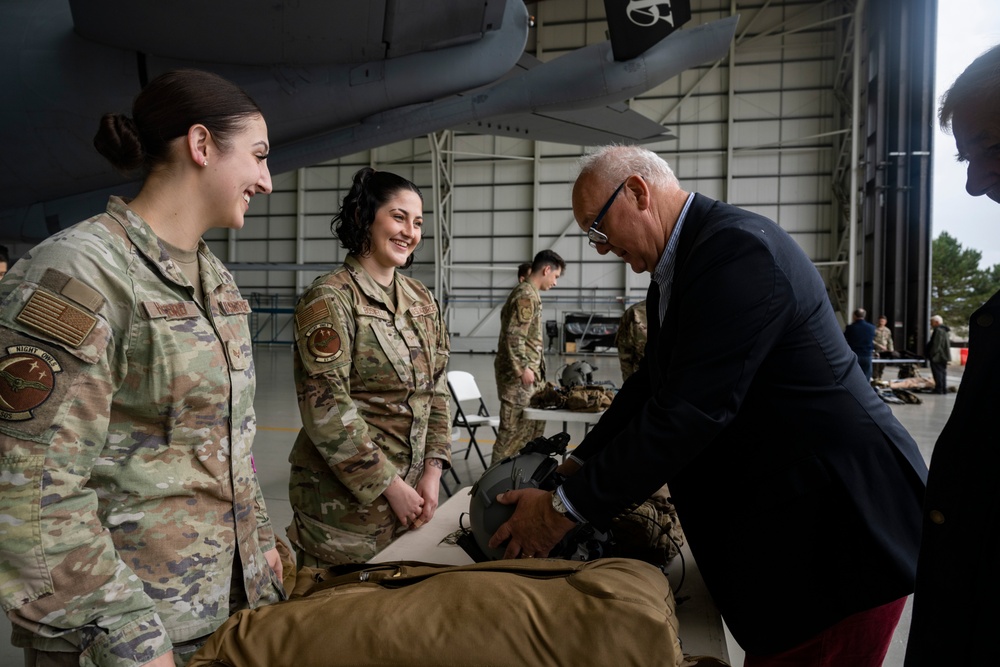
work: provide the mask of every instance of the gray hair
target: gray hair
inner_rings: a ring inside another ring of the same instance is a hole
[[[942,324],[943,322],[943,318],[939,315],[934,315],[929,319],[933,322],[937,322],[935,323]]]
[[[679,183],[669,164],[655,153],[643,147],[627,145],[607,145],[579,159],[580,175],[591,174],[603,181],[621,182],[631,175],[637,174],[652,185],[679,187]]]
[[[938,115],[942,129],[949,130],[954,114],[958,108],[979,107],[985,104],[993,104],[995,112],[1000,105],[1000,43],[981,55],[964,70],[942,97]]]

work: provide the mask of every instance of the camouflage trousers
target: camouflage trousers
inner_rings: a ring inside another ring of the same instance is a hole
[[[527,404],[520,405],[513,402],[501,399],[500,418],[497,437],[492,452],[491,462],[497,462],[518,452],[527,443],[534,439],[543,435],[546,425],[544,421],[526,419],[523,415],[523,411]]]

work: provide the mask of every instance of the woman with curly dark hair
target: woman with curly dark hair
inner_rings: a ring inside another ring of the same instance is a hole
[[[324,567],[333,564],[367,561],[407,529],[416,529],[431,519],[437,506],[441,472],[450,466],[450,398],[445,375],[451,344],[435,299],[421,282],[398,274],[397,268],[409,268],[422,233],[423,197],[415,184],[395,174],[364,168],[357,172],[332,226],[348,256],[342,267],[315,280],[296,306],[294,372],[303,425],[290,454],[291,469],[289,495],[294,515],[288,534],[297,551],[299,566]]]

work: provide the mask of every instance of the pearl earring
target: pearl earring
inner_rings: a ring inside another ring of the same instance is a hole
[[[208,161],[206,160],[203,161],[203,166],[208,166]]]

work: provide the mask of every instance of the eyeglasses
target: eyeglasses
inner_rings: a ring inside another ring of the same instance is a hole
[[[587,233],[590,246],[596,248],[598,244],[604,244],[608,243],[608,237],[597,229],[613,203],[618,194],[622,189],[626,181],[623,181],[615,190],[609,198],[595,218]]]

